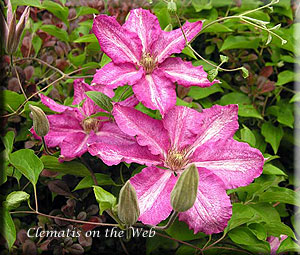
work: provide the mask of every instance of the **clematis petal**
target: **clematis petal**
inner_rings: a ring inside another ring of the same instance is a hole
[[[238,122],[238,105],[230,105],[224,106],[214,105],[213,107],[206,109],[201,112],[201,125],[200,125],[197,133],[198,135],[194,142],[191,146],[191,151],[195,151],[199,147],[210,140],[210,142],[219,140],[220,138],[224,139],[231,138],[239,127]]]
[[[144,70],[142,69],[137,70],[134,65],[130,63],[126,63],[121,65],[113,64],[115,63],[110,62],[102,68],[97,70],[97,71],[93,78],[92,83],[93,84],[99,84],[106,85],[108,88],[113,89],[127,84],[132,85],[142,78]]]
[[[39,94],[42,103],[53,111],[61,113],[67,110],[72,111],[77,111],[77,109],[67,106],[56,103],[55,101],[48,97],[42,94]]]
[[[61,150],[61,154],[65,159],[66,160],[71,160],[72,158],[79,157],[84,154],[87,150],[87,142],[89,137],[90,136],[82,132],[72,132],[74,133],[69,133],[65,138],[60,145]]]
[[[195,110],[187,107],[181,106],[176,106],[169,110],[163,119],[163,124],[165,128],[168,132],[171,142],[172,147],[178,149],[182,149],[193,142],[201,124],[201,114]]]
[[[139,102],[136,97],[137,96],[133,95],[124,100],[119,102],[120,105],[131,107],[135,107]]]
[[[152,46],[151,52],[153,56],[157,59],[158,63],[162,63],[163,61],[174,53],[179,53],[182,51],[186,44],[185,39],[180,28],[177,29],[169,32],[163,31],[161,31],[160,36]],[[182,27],[185,33],[187,40],[190,41],[194,38],[201,29],[202,27],[202,21],[198,21],[193,23],[191,23],[187,21]]]
[[[139,8],[141,9],[137,9],[131,10],[130,14],[128,19],[123,26],[124,27],[130,31],[136,34],[137,34],[141,41],[142,45],[142,52],[148,52],[150,49],[151,44],[156,41],[159,36],[161,32],[161,30],[160,25],[156,16],[152,14],[151,13],[150,11],[143,9]]]
[[[48,147],[54,147],[59,146],[64,139],[72,133],[82,133],[84,132],[80,124],[80,121],[76,118],[72,112],[68,111],[67,111],[62,114],[52,115],[48,115],[49,125],[50,127],[49,132],[45,137],[45,141]]]
[[[147,146],[153,155],[164,155],[169,147],[168,135],[166,130],[164,128],[161,120],[153,119],[147,115],[135,109],[130,107],[122,106],[119,104],[115,104],[113,111],[113,115],[119,128],[125,133],[131,136],[136,136],[137,142],[142,146]]]
[[[102,93],[111,98],[113,98],[115,94],[113,90],[113,89],[106,87],[108,86],[102,85],[93,85],[95,86],[91,86],[93,87],[95,91],[98,91]]]
[[[193,207],[187,211],[179,214],[179,220],[187,223],[190,229],[193,229],[195,234],[200,231],[209,234],[218,233],[223,231],[231,217],[232,212],[232,208],[229,197],[226,192],[223,182],[215,175],[209,171],[205,169],[201,168],[200,170],[198,167],[199,173],[199,183],[197,197],[195,203]]]
[[[189,161],[195,163],[197,167],[203,167],[208,169],[221,178],[224,183],[225,183],[226,189],[230,189],[248,185],[257,177],[261,175],[263,168],[264,158],[259,150],[251,147],[246,143],[238,142],[232,139],[224,140],[220,139],[219,141],[206,143],[206,144],[198,148]]]
[[[168,217],[172,210],[170,202],[170,194],[176,182],[176,178],[172,172],[168,170],[165,170],[154,167],[147,167],[130,179],[130,182],[134,187],[136,191],[139,205],[140,213],[139,220],[145,224],[149,224],[156,225],[160,222]]]
[[[207,87],[220,82],[217,80],[213,80],[215,81],[211,82],[207,79],[207,73],[204,71],[202,66],[193,66],[191,62],[184,61],[180,58],[179,57],[175,57],[173,58],[169,58],[164,61],[159,67],[164,73],[172,82],[176,82],[181,85],[187,87],[192,86]]]
[[[93,87],[84,82],[84,79],[77,79],[73,81],[74,94],[73,105],[77,105],[81,103],[83,100],[87,98],[85,92],[92,90],[93,90]]]
[[[133,86],[133,90],[138,100],[140,101],[147,107],[154,110],[159,110],[162,115],[163,115],[171,108],[176,105],[176,99],[175,84],[173,83],[163,75],[163,73],[156,69],[152,74],[148,74],[137,83]]]
[[[141,50],[142,48],[140,40],[136,34],[128,30],[123,27],[116,21],[115,17],[110,17],[106,15],[98,15],[94,20],[93,27],[93,31],[96,36],[98,40],[102,50],[116,63],[123,63],[130,62],[136,64],[138,63],[141,57]]]
[[[88,150],[91,155],[100,157],[106,165],[114,165],[118,164],[122,161],[129,163],[135,162],[136,163],[150,165],[148,166],[159,164],[161,160],[156,156],[150,153],[147,147],[143,147],[138,144],[134,138],[129,136],[125,134],[119,129],[115,123],[104,123],[100,131],[95,134],[91,134],[91,135],[88,141]]]

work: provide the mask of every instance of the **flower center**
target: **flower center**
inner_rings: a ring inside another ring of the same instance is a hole
[[[152,72],[156,66],[157,63],[155,59],[148,53],[144,53],[140,61],[140,65],[143,66],[143,67],[147,74],[152,73]]]
[[[165,162],[165,163],[171,170],[175,171],[183,169],[188,163],[187,150],[181,150],[179,151],[175,149],[170,149],[168,152]]]
[[[99,121],[97,119],[93,118],[88,118],[84,119],[81,123],[81,124],[85,132],[89,134],[92,130],[95,132],[99,131],[98,130],[99,125]]]

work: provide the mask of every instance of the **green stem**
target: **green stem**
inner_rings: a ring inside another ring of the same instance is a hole
[[[34,193],[35,203],[35,209],[36,207],[35,211],[38,212],[38,202],[37,195],[36,184],[33,184]]]

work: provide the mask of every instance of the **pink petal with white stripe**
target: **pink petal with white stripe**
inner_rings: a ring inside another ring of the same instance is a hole
[[[147,147],[143,147],[138,144],[134,138],[129,136],[125,134],[119,129],[115,123],[104,123],[100,131],[95,134],[92,134],[88,141],[88,150],[91,155],[96,156],[102,159],[105,164],[110,165],[116,165],[123,161],[127,163],[131,163],[133,162],[141,164],[150,165],[148,166],[159,164],[161,160],[156,156],[150,153]]]
[[[94,20],[93,27],[93,31],[96,36],[98,40],[102,50],[116,63],[124,63],[129,62],[137,64],[139,62],[141,55],[141,48],[142,48],[140,40],[136,34],[131,32],[123,27],[116,21],[115,17],[110,17],[106,15],[98,15]]]
[[[148,52],[153,42],[159,37],[161,30],[160,25],[156,16],[152,14],[151,13],[150,11],[143,9],[139,8],[141,9],[137,9],[131,10],[130,14],[128,19],[123,26],[133,33],[137,34],[141,41],[142,45],[142,51],[144,52]]]
[[[173,54],[174,53],[179,53],[182,51],[186,44],[185,39],[180,28],[177,29],[169,32],[163,31],[162,30],[160,36],[152,46],[151,52],[154,57],[157,58],[158,62],[161,63],[167,58]],[[187,40],[190,41],[194,38],[201,29],[202,27],[202,21],[198,21],[193,23],[187,22],[183,25],[183,29],[185,33]]]
[[[53,147],[60,146],[63,140],[73,132],[77,133],[84,132],[80,124],[80,121],[74,116],[73,112],[66,111],[65,113],[61,114],[53,115],[49,115],[47,116],[49,121],[50,126],[49,133],[45,136],[45,140],[48,147]]]
[[[61,151],[61,155],[68,159],[69,160],[72,158],[79,157],[83,155],[87,150],[87,142],[89,137],[90,136],[86,134],[81,132],[75,133],[77,132],[72,132],[67,135],[60,145]]]
[[[171,142],[171,146],[177,149],[182,149],[193,142],[201,124],[201,114],[198,112],[190,108],[182,106],[176,106],[169,110],[163,119],[163,124],[165,128],[168,132]]]
[[[180,58],[179,57],[175,57],[173,58],[169,58],[164,61],[159,67],[164,73],[172,82],[176,82],[181,85],[187,87],[192,86],[207,87],[220,82],[217,80],[210,82],[207,78],[207,73],[204,71],[202,66],[193,66],[191,62],[184,61]]]
[[[221,178],[227,189],[231,189],[250,184],[254,179],[261,175],[263,170],[264,158],[259,150],[251,147],[246,143],[238,142],[232,139],[223,140],[221,138],[219,141],[207,143],[197,149],[190,159],[190,162],[194,163],[198,167],[202,168],[202,167],[206,168]]]
[[[130,182],[134,187],[136,191],[139,205],[140,213],[139,220],[146,224],[156,225],[168,217],[172,210],[170,202],[170,194],[176,182],[176,178],[172,171],[160,169],[155,167],[147,167],[130,179]]]
[[[129,84],[127,85],[132,85],[134,84],[142,78],[144,72],[142,68],[141,67],[138,71],[133,64],[127,63],[119,65],[115,64],[112,62],[110,62],[102,68],[97,70],[96,73],[93,78],[92,83],[92,84],[96,84],[105,85],[109,88],[112,89]]]
[[[92,86],[91,86],[86,83],[85,83],[83,79],[77,79],[73,81],[74,94],[73,105],[77,105],[81,103],[83,100],[87,98],[85,92],[93,90]]]
[[[67,110],[73,111],[77,111],[77,109],[67,106],[62,105],[55,102],[55,101],[48,97],[42,94],[39,94],[42,103],[53,111],[61,113]]]
[[[167,131],[164,128],[161,120],[153,119],[147,115],[131,107],[122,106],[119,104],[115,104],[113,111],[113,115],[119,128],[125,133],[131,136],[136,136],[137,142],[142,146],[147,146],[153,155],[164,155],[169,147],[169,143]]]
[[[187,211],[179,214],[179,220],[187,223],[190,229],[193,229],[195,234],[198,232],[203,232],[207,234],[219,233],[223,231],[227,225],[232,213],[232,208],[229,197],[226,192],[223,182],[215,175],[209,171],[205,169],[201,168],[200,170],[198,167],[199,173],[199,183],[197,197],[195,203],[193,207]]]
[[[171,108],[176,104],[176,99],[175,84],[173,83],[167,78],[159,70],[155,70],[153,73],[145,75],[140,81],[133,86],[133,90],[138,100],[144,104],[147,107],[153,110],[159,110],[162,115],[163,115]]]
[[[194,142],[191,146],[192,151],[195,151],[199,147],[209,141],[216,141],[222,139],[232,138],[239,126],[238,121],[238,105],[231,105],[223,106],[215,105],[210,108],[204,109],[201,113],[201,125],[200,125],[197,133],[198,135]]]

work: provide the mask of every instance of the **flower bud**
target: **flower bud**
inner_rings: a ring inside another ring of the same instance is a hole
[[[33,126],[34,130],[38,136],[43,137],[49,132],[49,122],[47,118],[47,117],[43,111],[43,110],[36,106],[30,105],[29,106],[33,116]]]
[[[140,214],[136,192],[134,188],[130,183],[131,182],[127,181],[120,191],[119,197],[118,210],[118,216],[121,221],[126,225],[130,226],[134,224],[137,221]]]
[[[164,29],[164,31],[168,32],[172,31],[173,27],[172,24],[168,24]]]
[[[169,1],[171,2],[168,2],[167,8],[170,13],[175,13],[177,10],[177,6],[175,2],[173,2],[173,0]]]
[[[198,168],[194,164],[186,168],[177,181],[171,193],[171,205],[174,210],[175,211],[180,212],[184,212],[191,208],[194,204],[197,196],[199,177]]]

